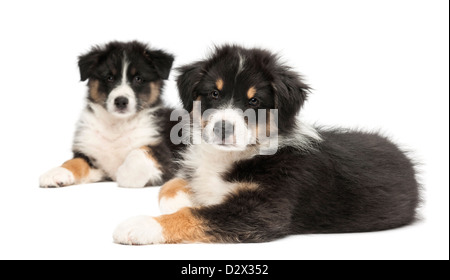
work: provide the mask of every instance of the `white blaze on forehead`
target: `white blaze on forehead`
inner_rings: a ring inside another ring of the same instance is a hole
[[[126,58],[126,56],[123,61],[122,76],[121,85],[125,85],[128,84],[127,81],[127,72],[129,65],[130,64]]]
[[[122,117],[127,117],[132,115],[136,113],[136,99],[135,94],[133,90],[130,86],[127,79],[127,73],[130,63],[125,57],[123,61],[122,68],[122,72],[121,83],[115,88],[111,91],[108,97],[107,102],[107,110],[111,113],[117,116]],[[123,112],[119,112],[115,106],[114,101],[118,97],[126,97],[128,100],[128,104],[127,109]]]

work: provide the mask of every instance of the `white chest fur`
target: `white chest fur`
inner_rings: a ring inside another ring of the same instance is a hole
[[[193,193],[192,197],[194,205],[203,206],[214,205],[223,202],[227,195],[232,192],[238,187],[238,183],[224,181],[221,175],[228,171],[236,161],[250,158],[254,155],[253,151],[233,152],[228,152],[214,149],[202,144],[191,146],[184,156],[183,165],[187,167],[186,172],[193,172],[193,174],[185,174],[190,176],[189,184]]]
[[[73,150],[82,152],[94,160],[95,165],[99,168],[104,171],[106,175],[116,181],[116,171],[124,161],[127,155],[134,149],[140,148],[145,145],[154,145],[159,143],[160,139],[154,117],[150,114],[157,108],[154,108],[142,111],[130,118],[126,119],[119,119],[112,116],[100,106],[93,104],[91,106],[92,110],[85,109],[82,113],[77,125],[77,130],[74,137]]]

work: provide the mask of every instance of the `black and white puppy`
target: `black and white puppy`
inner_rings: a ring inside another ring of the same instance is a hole
[[[123,187],[143,187],[147,185],[158,185],[172,177],[173,168],[171,159],[172,155],[166,135],[170,110],[162,106],[161,95],[163,88],[163,81],[168,78],[174,58],[169,54],[161,50],[151,49],[146,45],[134,40],[133,42],[111,42],[103,46],[95,46],[87,53],[79,57],[78,63],[82,82],[88,80],[87,106],[82,113],[77,125],[73,143],[73,158],[59,167],[52,169],[40,177],[40,187],[57,187],[108,180],[113,180]]]
[[[130,219],[119,225],[113,235],[115,242],[125,244],[177,243],[192,242],[265,242],[292,234],[361,232],[383,230],[403,226],[414,221],[419,199],[418,185],[413,164],[397,146],[384,137],[374,133],[346,130],[322,130],[307,126],[297,119],[297,115],[308,95],[310,89],[292,69],[280,62],[277,56],[265,50],[226,45],[219,48],[207,59],[182,67],[178,81],[179,93],[185,109],[190,112],[196,127],[196,106],[202,114],[197,125],[201,133],[198,144],[190,145],[185,153],[181,168],[176,177],[165,184],[160,191],[160,208],[167,214],[157,217],[140,216]],[[276,150],[266,149],[272,140],[277,140]],[[260,119],[266,119],[265,125],[261,126]]]

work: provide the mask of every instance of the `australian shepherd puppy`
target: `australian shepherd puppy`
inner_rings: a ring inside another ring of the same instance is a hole
[[[112,42],[102,46],[93,47],[89,52],[79,57],[78,63],[82,82],[88,80],[87,105],[83,111],[77,125],[73,143],[73,158],[65,162],[62,166],[52,169],[40,177],[40,187],[57,187],[108,180],[114,180],[122,187],[143,187],[147,185],[158,185],[172,177],[173,168],[171,159],[172,153],[165,138],[170,110],[162,106],[161,95],[163,88],[163,81],[168,78],[174,58],[162,50],[150,49],[147,45],[134,41],[128,43]]]
[[[115,242],[125,244],[177,243],[193,242],[265,242],[293,234],[361,232],[383,230],[407,225],[414,220],[418,201],[418,185],[413,164],[397,146],[384,137],[374,133],[346,130],[322,130],[307,126],[297,119],[297,115],[308,95],[310,89],[292,69],[280,62],[277,56],[265,50],[226,45],[218,48],[209,58],[180,68],[181,73],[177,81],[180,96],[185,109],[191,114],[193,143],[185,152],[181,169],[176,176],[161,188],[159,202],[164,215],[158,217],[140,216],[128,220],[119,225],[113,235]]]

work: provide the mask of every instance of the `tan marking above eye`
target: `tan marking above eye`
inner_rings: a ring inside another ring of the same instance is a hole
[[[219,79],[216,80],[216,86],[218,90],[222,90],[224,85],[224,84],[223,80],[219,78]]]
[[[252,99],[255,95],[256,93],[256,89],[253,85],[252,88],[251,86],[247,92],[247,95],[248,99]]]

